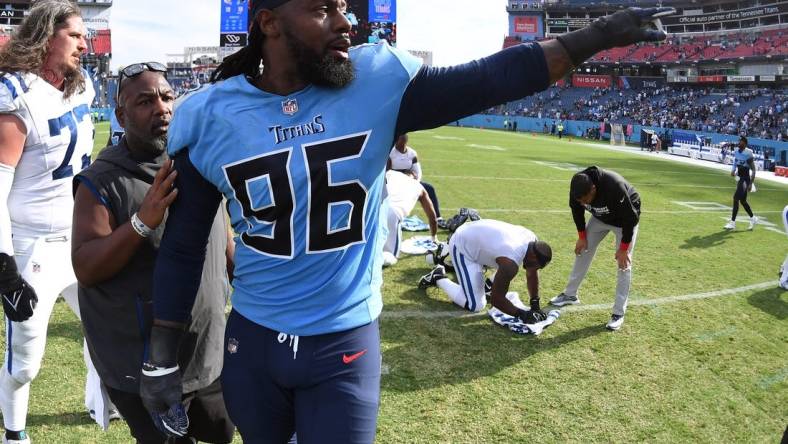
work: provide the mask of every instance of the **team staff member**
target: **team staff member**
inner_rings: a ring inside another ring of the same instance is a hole
[[[439,226],[443,225],[444,222],[440,212],[439,203],[435,189],[432,185],[422,180],[422,171],[417,152],[411,147],[407,145],[408,141],[408,135],[404,134],[399,136],[389,155],[389,167],[394,170],[408,175],[419,181],[428,194],[434,208]]]
[[[737,216],[740,203],[750,217],[749,230],[753,230],[755,226],[759,221],[758,217],[754,215],[747,201],[747,195],[752,189],[755,180],[756,170],[753,151],[747,147],[748,141],[746,137],[740,136],[738,147],[733,153],[734,158],[732,163],[731,176],[739,178],[733,198],[733,204],[731,220],[723,228],[729,230],[735,229]]]
[[[152,321],[152,288],[153,270],[167,208],[178,195],[172,185],[176,175],[166,154],[167,129],[171,119],[175,94],[164,77],[165,66],[152,62],[129,65],[120,71],[118,105],[115,112],[126,132],[117,145],[104,148],[95,163],[75,177],[75,201],[72,250],[74,271],[79,279],[79,303],[90,353],[113,401],[125,419],[138,444],[155,444],[167,442],[167,436],[158,430],[144,406],[139,392],[140,370]],[[190,437],[203,442],[224,443],[231,442],[234,428],[225,409],[219,379],[222,363],[223,334],[225,325],[224,308],[230,290],[225,266],[232,249],[223,212],[219,211],[213,221],[198,295],[191,313],[190,324],[180,347],[179,364],[183,370],[183,400],[192,418],[187,435],[176,442],[192,443]]]
[[[486,306],[485,281],[484,268],[495,269],[490,296],[492,305],[507,314],[517,317],[526,324],[531,324],[545,320],[547,316],[541,310],[540,304],[538,271],[548,265],[552,258],[552,249],[545,241],[539,241],[534,233],[523,227],[491,219],[482,219],[462,224],[452,236],[449,242],[449,250],[459,285],[447,278],[443,265],[437,266],[420,280],[418,287],[425,288],[436,285],[443,290],[452,302],[461,307],[472,312],[480,312]],[[519,309],[505,297],[511,282],[519,271],[520,265],[526,270],[525,277],[530,299],[530,310]]]
[[[85,29],[79,8],[68,0],[43,0],[36,2],[0,53],[0,292],[7,321],[5,357],[0,374],[0,407],[5,428],[4,443],[22,444],[30,442],[25,430],[30,387],[39,370],[45,349],[48,322],[58,296],[62,295],[71,309],[79,316],[76,281],[69,258],[73,200],[71,192],[71,178],[89,164],[94,132],[89,107],[94,97],[92,83],[80,64],[80,57],[86,48]],[[103,404],[101,382],[85,353],[88,370],[85,403],[102,427],[108,426],[110,406]]]
[[[590,266],[599,244],[610,231],[616,235],[616,249],[615,256],[618,266],[616,296],[611,318],[606,327],[611,330],[618,330],[623,325],[631,282],[631,262],[638,230],[641,202],[639,194],[623,177],[612,171],[592,166],[575,174],[571,180],[569,204],[579,237],[575,249],[576,259],[565,290],[549,302],[554,305],[579,304],[578,290]],[[591,212],[591,217],[586,225],[584,211]]]
[[[381,281],[382,236],[380,210],[386,161],[396,135],[438,126],[543,89],[601,49],[647,40],[663,40],[665,34],[642,27],[663,9],[624,10],[553,41],[522,44],[469,64],[446,68],[423,67],[420,60],[384,43],[351,48],[345,0],[258,0],[251,3],[252,23],[248,46],[225,60],[214,74],[215,83],[187,97],[173,120],[167,149],[175,160],[179,198],[172,204],[156,267],[154,301],[156,323],[152,332],[151,357],[143,372],[143,386],[150,385],[151,411],[174,423],[166,413],[177,411],[175,350],[198,284],[205,238],[223,194],[227,198],[231,221],[238,235],[232,312],[229,316],[222,383],[229,412],[245,442],[284,442],[297,430],[298,442],[367,443],[374,441],[380,388],[380,346],[377,320],[382,308]]]

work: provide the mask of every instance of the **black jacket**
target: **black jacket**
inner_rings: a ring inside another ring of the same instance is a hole
[[[584,210],[588,210],[594,217],[609,225],[622,228],[622,243],[631,243],[634,228],[639,222],[641,202],[639,194],[622,176],[615,172],[592,166],[582,172],[590,177],[597,190],[594,200],[587,207],[576,201],[570,196],[569,203],[577,230],[584,231],[586,226]]]

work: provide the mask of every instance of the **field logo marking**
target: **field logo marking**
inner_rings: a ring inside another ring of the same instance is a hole
[[[672,201],[672,203],[689,208],[694,210],[703,211],[730,211],[731,207],[715,202],[693,201]]]
[[[782,235],[786,234],[783,228],[771,222],[764,216],[758,216],[759,218],[758,225],[757,223],[756,227],[761,226],[764,230],[771,231]],[[746,219],[742,220],[739,220],[743,223],[748,223],[750,222]],[[727,221],[730,219],[727,217],[720,218]]]
[[[534,163],[551,168],[563,171],[570,171],[575,172],[583,170],[584,168],[574,164],[570,163],[561,162],[539,161],[533,161]]]

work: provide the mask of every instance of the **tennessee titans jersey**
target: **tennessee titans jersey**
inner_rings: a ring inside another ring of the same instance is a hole
[[[750,148],[746,148],[743,150],[735,149],[733,153],[734,157],[733,160],[732,171],[737,171],[737,175],[744,178],[749,180],[750,176],[750,166],[749,162],[755,158],[753,152]]]
[[[312,85],[285,97],[258,90],[245,76],[237,76],[190,94],[178,107],[169,130],[168,147],[171,157],[186,149],[193,167],[225,196],[236,239],[233,306],[241,315],[263,326],[289,334],[312,335],[348,330],[373,321],[382,310],[380,287],[382,282],[380,253],[385,237],[381,235],[379,214],[386,162],[393,142],[399,107],[406,88],[421,67],[421,60],[385,44],[355,46],[349,53],[355,67],[356,79],[343,89],[330,89]]]

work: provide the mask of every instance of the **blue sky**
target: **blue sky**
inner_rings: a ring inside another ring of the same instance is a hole
[[[398,46],[405,49],[432,50],[434,54],[434,64],[442,66],[456,64],[487,55],[500,49],[507,30],[506,0],[398,0]],[[166,54],[179,54],[185,46],[217,46],[218,42],[220,0],[189,0],[185,1],[149,0],[116,0],[112,8],[111,22],[113,45],[113,69],[132,62],[153,60],[168,61]]]

